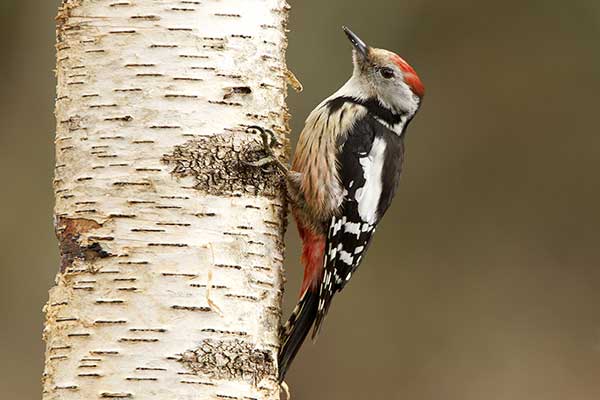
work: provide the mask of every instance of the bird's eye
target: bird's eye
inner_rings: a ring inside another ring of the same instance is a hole
[[[379,71],[382,77],[386,79],[390,79],[394,77],[395,75],[393,69],[386,67],[382,67]]]

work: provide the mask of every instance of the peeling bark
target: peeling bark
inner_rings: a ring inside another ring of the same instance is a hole
[[[64,273],[68,267],[72,266],[76,259],[81,259],[90,264],[95,260],[99,258],[105,258],[113,255],[104,250],[98,242],[93,241],[94,237],[90,235],[88,241],[93,240],[88,244],[82,242],[82,235],[102,227],[103,226],[94,221],[82,218],[68,219],[70,218],[59,217],[58,219],[56,235],[59,241],[59,246],[61,258],[61,267],[60,272]],[[96,237],[96,239],[101,239],[105,241],[112,241],[114,237]]]
[[[261,144],[256,136],[245,131],[247,126],[260,125],[277,133],[287,155],[286,67],[285,61],[287,5],[284,0],[215,0],[191,1],[169,0],[63,0],[57,19],[57,64],[55,206],[56,229],[61,255],[61,268],[45,309],[46,364],[44,374],[44,399],[279,399],[276,369],[282,288],[283,237],[286,210],[283,181],[272,169],[247,168],[243,162],[261,157]]]

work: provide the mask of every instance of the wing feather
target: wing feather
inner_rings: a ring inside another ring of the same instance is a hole
[[[337,158],[341,183],[344,191],[344,197],[340,213],[331,217],[328,228],[324,259],[324,273],[319,295],[318,309],[312,337],[317,335],[334,295],[343,289],[359,266],[374,234],[377,224],[387,209],[397,188],[401,167],[403,150],[402,139],[393,132],[370,116],[366,116],[357,122],[339,146]]]

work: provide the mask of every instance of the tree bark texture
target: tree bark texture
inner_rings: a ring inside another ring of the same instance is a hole
[[[44,399],[279,399],[276,369],[282,285],[283,235],[285,228],[284,185],[273,169],[247,168],[241,161],[257,159],[262,153],[257,135],[245,132],[248,125],[258,125],[274,130],[287,150],[285,31],[288,7],[284,0],[63,0],[57,20],[57,58],[55,222],[62,257],[60,270],[46,306]]]

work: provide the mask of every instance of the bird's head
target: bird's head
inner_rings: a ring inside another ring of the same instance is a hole
[[[414,114],[417,110],[424,95],[424,87],[415,70],[400,56],[388,50],[373,48],[369,46],[348,28],[344,26],[343,30],[354,47],[353,54],[354,69],[353,74],[354,85],[364,98],[376,97],[383,106],[394,111]]]

